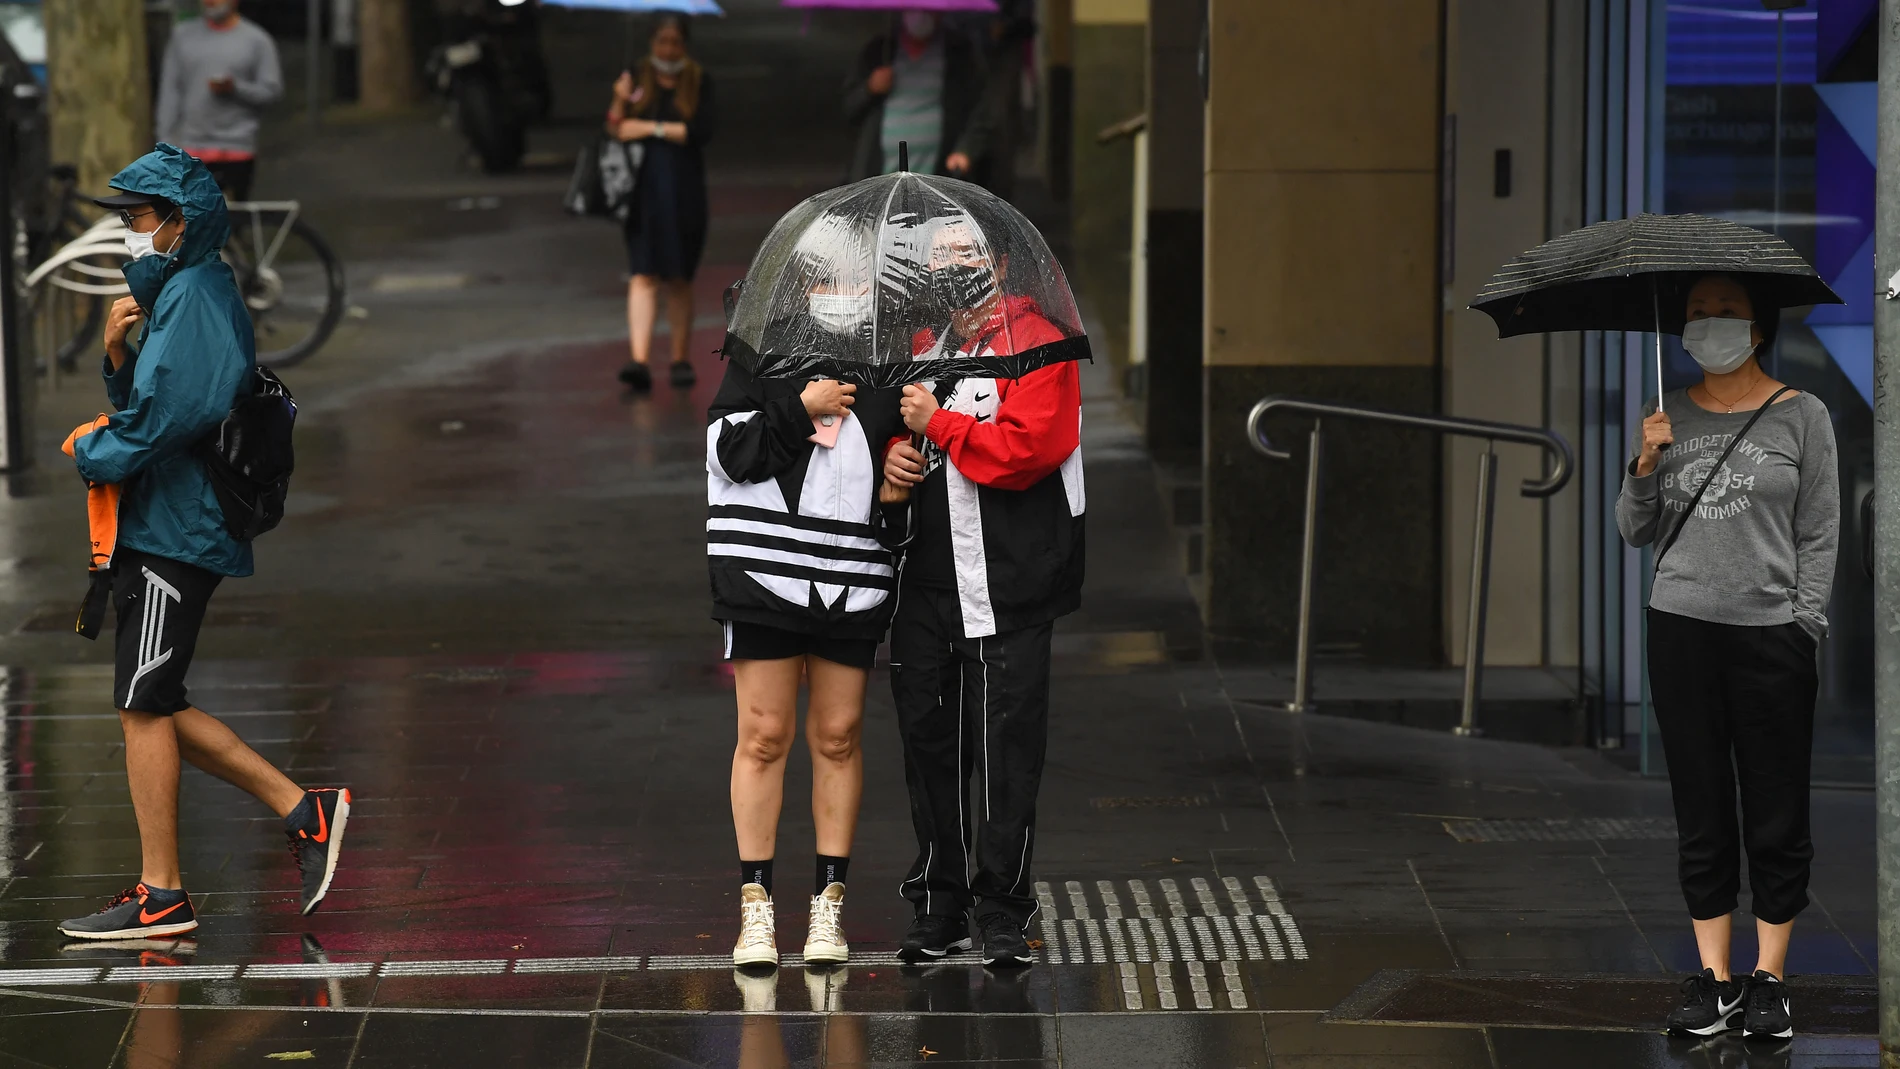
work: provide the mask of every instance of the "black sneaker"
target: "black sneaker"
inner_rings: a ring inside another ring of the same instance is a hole
[[[1733,1029],[1739,1025],[1740,1010],[1748,995],[1748,983],[1738,980],[1716,981],[1712,969],[1705,969],[1681,981],[1682,1000],[1667,1018],[1667,1029],[1671,1034],[1681,1036],[1709,1036]]]
[[[646,365],[630,361],[618,372],[618,379],[633,391],[642,393],[650,391],[652,384],[651,371]]]
[[[696,372],[691,363],[682,361],[673,363],[670,368],[669,376],[671,386],[677,389],[688,389],[694,386],[697,380]]]
[[[986,966],[1016,967],[1032,965],[1033,957],[1020,923],[1007,915],[998,913],[978,918],[983,940],[983,961]]]
[[[913,964],[939,959],[950,953],[970,950],[973,945],[966,919],[961,915],[953,917],[931,914],[919,914],[914,920],[899,945],[897,955],[902,962]]]
[[[179,890],[155,895],[141,882],[133,888],[122,891],[102,910],[94,914],[61,922],[58,929],[64,934],[75,939],[104,940],[144,939],[190,932],[198,926],[189,896]]]
[[[1744,1039],[1786,1039],[1792,1037],[1791,1003],[1786,984],[1767,972],[1758,970],[1747,981],[1747,1006],[1744,1028]]]
[[[351,809],[352,796],[348,789],[318,789],[305,791],[305,800],[284,820],[291,853],[299,867],[302,886],[301,913],[306,916],[314,912],[329,890],[336,868],[341,844]]]

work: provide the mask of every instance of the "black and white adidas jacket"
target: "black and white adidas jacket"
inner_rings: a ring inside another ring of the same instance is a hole
[[[853,411],[844,417],[835,447],[825,448],[807,440],[815,428],[799,397],[808,380],[758,379],[731,360],[707,417],[708,516],[707,537],[714,618],[840,638],[880,639],[895,609],[895,565],[876,500],[886,442],[905,431],[898,413],[898,391],[858,391]]]

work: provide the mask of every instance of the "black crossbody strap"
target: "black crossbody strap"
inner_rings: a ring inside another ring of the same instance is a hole
[[[1688,507],[1655,552],[1654,562],[1657,572],[1664,556],[1678,538],[1684,525],[1693,514],[1711,484],[1720,474],[1729,457],[1755,424],[1782,395],[1791,391],[1793,387],[1783,386],[1755,411],[1739,433],[1735,435],[1712,467],[1708,476],[1697,490]]]

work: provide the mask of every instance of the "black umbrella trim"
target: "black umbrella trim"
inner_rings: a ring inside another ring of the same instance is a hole
[[[1039,369],[1064,362],[1093,360],[1087,335],[1076,335],[1010,355],[963,355],[877,364],[810,353],[759,353],[743,340],[728,332],[720,352],[760,378],[795,379],[821,377],[854,383],[869,389],[887,389],[918,382],[973,378],[1019,379]]]

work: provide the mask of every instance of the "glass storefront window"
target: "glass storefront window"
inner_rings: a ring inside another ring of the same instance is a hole
[[[1817,781],[1870,781],[1872,772],[1872,594],[1860,558],[1859,502],[1872,488],[1872,371],[1874,155],[1874,94],[1877,0],[1814,0],[1782,12],[1768,10],[1761,0],[1696,0],[1667,4],[1660,45],[1664,52],[1663,135],[1650,173],[1661,173],[1662,211],[1712,214],[1779,233],[1813,264],[1848,304],[1787,312],[1780,341],[1763,362],[1773,375],[1822,399],[1833,414],[1841,453],[1842,547],[1830,612],[1831,636],[1824,644],[1814,772]],[[1674,337],[1666,345],[1665,383],[1671,390],[1699,380],[1700,374]]]

